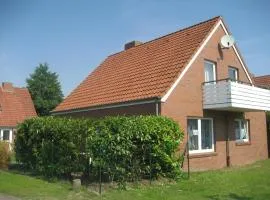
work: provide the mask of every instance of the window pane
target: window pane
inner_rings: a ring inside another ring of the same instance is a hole
[[[3,140],[9,140],[10,132],[9,130],[4,130],[3,133]]]
[[[243,140],[247,141],[248,139],[248,121],[244,120],[236,120],[235,123],[235,128],[236,140]]]
[[[237,80],[237,70],[233,68],[229,67],[229,72],[228,70],[230,80],[234,80],[233,81]]]
[[[205,82],[215,81],[214,66],[214,64],[209,62],[205,62],[204,64],[205,76]]]
[[[241,122],[241,126],[240,139],[245,140],[243,139],[247,139],[247,130],[246,121],[242,120]]]
[[[235,121],[234,124],[235,133],[236,137],[236,140],[240,140],[240,125],[239,121]]]
[[[199,132],[198,127],[198,120],[196,119],[189,119],[188,122],[188,126],[189,142],[189,150],[198,150],[198,136]]]
[[[201,137],[202,149],[212,149],[212,139],[213,141],[212,134],[212,125],[211,120],[206,120],[202,119],[201,122]]]

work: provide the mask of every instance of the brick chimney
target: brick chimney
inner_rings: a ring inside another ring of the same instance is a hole
[[[124,47],[125,50],[129,49],[133,47],[138,46],[144,43],[140,41],[132,41],[127,43],[126,43]]]
[[[3,81],[2,86],[3,91],[9,92],[13,92],[14,88],[13,89],[13,84],[9,82],[4,82]]]

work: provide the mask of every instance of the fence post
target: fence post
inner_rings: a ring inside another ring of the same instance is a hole
[[[188,166],[188,179],[190,179],[190,164],[189,151],[189,142],[187,142],[187,152]]]
[[[152,161],[151,148],[151,143],[149,149],[149,153],[150,159],[149,157],[150,161],[150,186],[152,182]]]
[[[101,147],[99,147],[100,158],[99,162],[100,160],[99,165],[99,192],[100,196],[102,191],[101,190],[101,177],[102,179],[101,174]]]

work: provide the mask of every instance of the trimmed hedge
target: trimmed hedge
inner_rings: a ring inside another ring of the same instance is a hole
[[[90,134],[89,130],[92,125],[92,120],[82,120],[48,117],[43,117],[41,118],[34,118],[26,120],[18,126],[17,134],[15,140],[15,145],[16,159],[22,163],[28,168],[39,174],[42,174],[46,176],[54,176],[67,175],[74,171],[85,171],[85,163],[80,162],[86,158],[82,158],[81,152],[85,152],[85,145],[86,137]]]
[[[28,119],[18,126],[17,135],[15,141],[15,146],[16,158],[28,168],[39,174],[47,176],[56,176],[69,175],[73,172],[81,171],[85,174],[98,174],[100,167],[111,181],[132,181],[151,176],[154,177],[163,176],[173,178],[177,177],[180,172],[180,156],[176,152],[183,137],[183,132],[179,129],[178,124],[169,118],[157,116],[145,116],[123,117],[118,117],[109,117],[102,119],[95,120],[91,119],[76,119],[53,117],[48,117]],[[92,160],[90,167],[89,160]]]

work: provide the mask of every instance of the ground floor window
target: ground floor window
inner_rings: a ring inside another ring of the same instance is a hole
[[[9,141],[10,137],[10,130],[4,130],[3,133],[3,140],[5,141]]]
[[[0,140],[7,141],[7,142],[11,142],[12,138],[12,131],[9,129],[0,129]]]
[[[188,119],[188,125],[189,145],[189,152],[192,153],[210,152],[214,151],[213,129],[213,120],[208,118],[197,119],[191,118],[193,119]]]
[[[248,120],[240,119],[235,119],[234,124],[235,133],[236,141],[239,142],[248,142],[249,140],[249,124]]]

